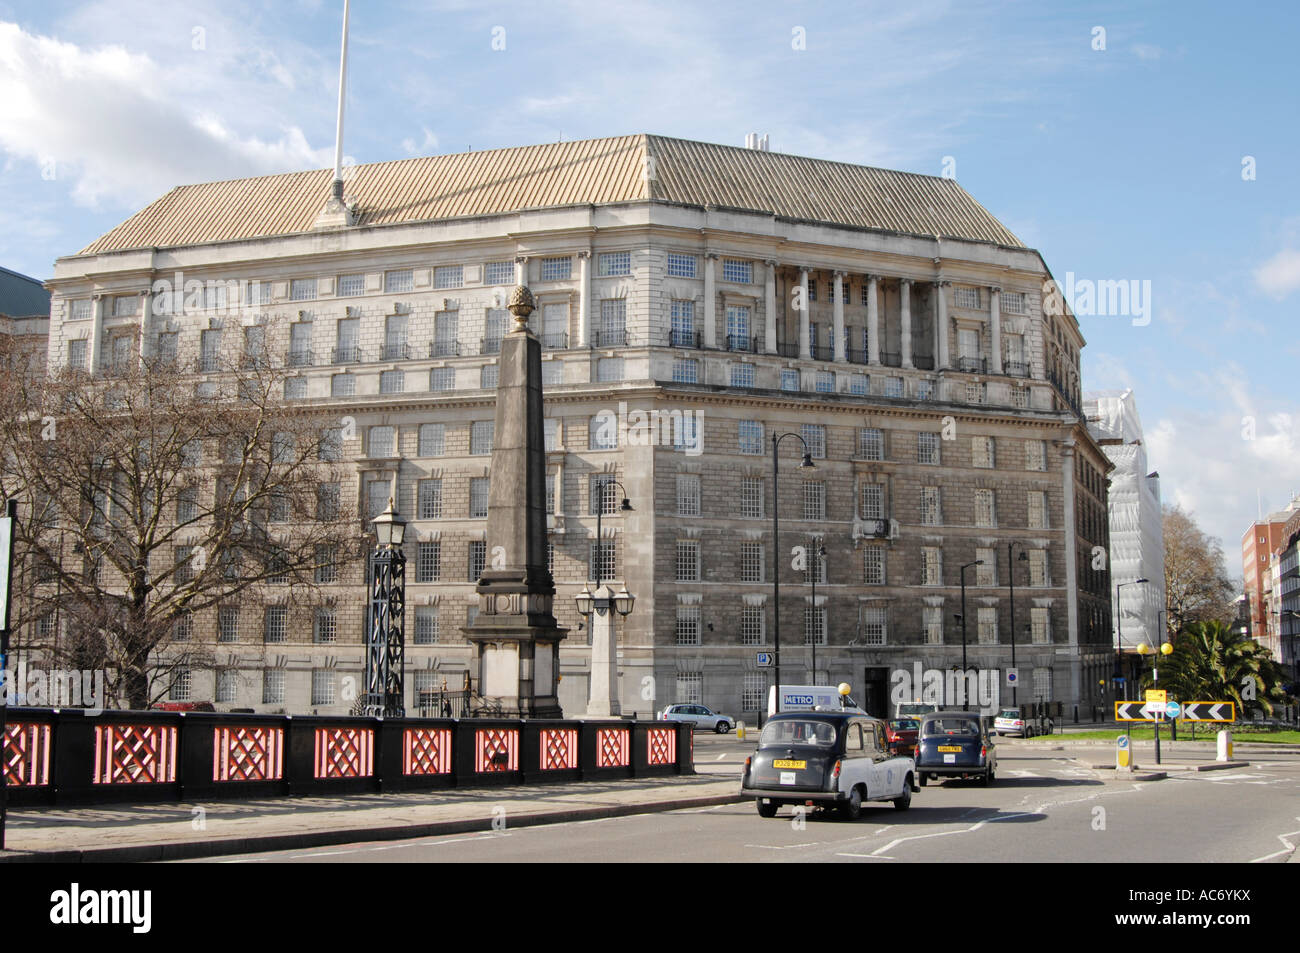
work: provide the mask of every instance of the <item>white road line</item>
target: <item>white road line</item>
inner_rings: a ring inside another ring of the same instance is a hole
[[[850,857],[868,859],[885,859],[894,860],[894,857],[886,855],[866,854],[847,852],[837,852],[835,856]]]
[[[1276,836],[1284,846],[1284,849],[1252,860],[1250,863],[1261,863],[1284,854],[1292,853],[1296,850],[1296,846],[1289,838],[1295,837],[1300,834],[1300,830],[1284,833]],[[1296,820],[1300,820],[1299,815]]]
[[[719,754],[715,761],[721,761],[725,759],[728,753],[724,752],[724,753]]]

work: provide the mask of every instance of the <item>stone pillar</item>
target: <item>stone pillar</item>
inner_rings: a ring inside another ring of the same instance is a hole
[[[900,318],[901,322],[900,341],[901,364],[902,368],[913,368],[912,351],[912,335],[910,302],[912,279],[900,279]]]
[[[1068,628],[1068,645],[1078,647],[1078,591],[1076,545],[1076,528],[1074,482],[1074,465],[1075,441],[1071,435],[1062,442],[1061,455],[1061,470],[1063,498],[1064,564]]]
[[[591,255],[590,251],[578,251],[579,267],[580,297],[579,302],[577,339],[574,346],[585,347],[590,344],[591,312],[591,275],[590,271]]]
[[[879,345],[880,337],[878,297],[878,275],[867,275],[868,287],[867,322],[868,346],[868,364],[875,365],[880,365],[880,350]]]
[[[515,259],[515,274],[517,286],[528,286],[529,282],[528,268],[529,256],[517,256]]]
[[[716,323],[716,263],[719,256],[714,253],[706,253],[704,260],[704,307],[703,346],[707,348],[717,348]]]
[[[810,268],[800,267],[800,297],[798,342],[799,346],[798,353],[801,359],[811,359],[812,355],[809,336],[810,314],[808,291],[808,279]]]
[[[833,290],[833,325],[832,329],[833,341],[833,359],[838,362],[843,362],[847,361],[844,338],[844,312],[842,291],[845,274],[843,271],[834,271]]]
[[[766,353],[773,354],[777,352],[776,282],[776,260],[766,260],[764,264],[766,268],[765,299],[765,336],[764,349]]]
[[[474,648],[480,677],[479,693],[500,706],[505,717],[562,717],[557,695],[559,643],[568,632],[558,626],[553,614],[554,584],[546,562],[547,516],[545,509],[545,461],[540,342],[526,324],[535,304],[529,288],[519,285],[511,294],[509,307],[516,324],[501,343],[488,509],[486,567],[478,582],[479,612],[473,624],[462,631]]]
[[[98,375],[100,371],[101,342],[106,308],[110,306],[111,298],[106,295],[100,294],[95,296],[92,311],[92,328],[89,336],[88,361],[88,372],[92,375]]]
[[[563,491],[564,485],[564,466],[563,457],[557,462],[555,476],[554,514],[557,518],[557,522],[562,522],[564,514],[564,495]]]
[[[603,611],[593,611],[588,618],[592,627],[592,643],[588,706],[586,713],[587,718],[600,718],[619,717],[621,713],[617,669],[617,646],[615,628],[616,612],[612,604],[614,593],[608,586],[602,585],[593,596],[597,606],[604,602],[608,607]]]
[[[991,341],[990,372],[999,376],[1003,373],[1002,360],[1000,305],[1000,287],[990,287],[990,317]]]
[[[148,292],[141,292],[140,319],[140,335],[138,343],[138,353],[142,363],[152,355],[154,350],[150,335],[152,320],[152,295]]]
[[[946,289],[951,283],[941,280],[934,282],[936,305],[936,326],[935,330],[936,352],[936,370],[947,368],[949,363],[948,335],[949,331],[946,298]]]

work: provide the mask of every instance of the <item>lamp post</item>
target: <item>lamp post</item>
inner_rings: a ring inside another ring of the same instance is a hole
[[[12,581],[13,547],[17,525],[17,501],[11,498],[6,500],[0,516],[0,755],[5,755],[0,760],[0,851],[5,849],[5,839],[7,803],[7,783],[9,767],[4,741],[7,737],[7,720],[8,690],[3,683],[8,672],[8,657],[11,621],[10,616],[10,593]]]
[[[577,610],[588,622],[589,643],[592,647],[591,660],[591,673],[587,717],[615,717],[621,714],[617,678],[617,651],[614,624],[614,613],[626,617],[633,609],[635,598],[623,585],[616,595],[607,585],[602,586],[603,541],[602,536],[602,519],[608,487],[616,487],[624,493],[619,512],[632,512],[633,508],[621,483],[609,479],[597,481],[597,542],[593,560],[594,592],[588,584],[575,598]]]
[[[815,469],[807,443],[801,435],[791,432],[779,434],[773,433],[772,439],[773,493],[773,551],[772,556],[774,597],[773,601],[774,609],[774,668],[775,712],[780,713],[780,599],[779,576],[780,565],[779,542],[779,491],[778,450],[780,442],[787,437],[794,437],[800,441],[804,448],[804,452],[799,469]]]
[[[363,710],[365,715],[401,717],[404,713],[404,580],[405,557],[401,549],[406,523],[395,513],[391,496],[386,510],[373,520],[376,536],[376,549],[371,558],[372,576],[370,619],[365,668],[366,690]]]
[[[1158,674],[1156,650],[1144,642],[1138,645],[1136,649],[1139,655],[1144,656],[1148,654],[1152,655],[1153,690],[1158,684]],[[1156,764],[1161,764],[1160,733],[1160,713],[1154,720]],[[1159,653],[1168,656],[1173,650],[1172,645],[1166,641],[1159,646]]]
[[[624,494],[619,509],[622,513],[633,512],[633,508],[626,494],[626,490],[619,481],[611,479],[598,480],[596,485],[598,497],[597,512],[597,530],[596,549],[593,560],[594,584],[596,593],[600,590],[603,553],[602,520],[605,507],[605,497],[607,488],[616,486]],[[589,629],[589,645],[592,637]],[[585,614],[591,612],[590,606]]]
[[[1011,667],[1016,669],[1016,649],[1014,607],[1014,568],[1013,551],[1018,545],[1022,550],[1019,556],[1019,561],[1028,562],[1027,554],[1022,543],[1013,541],[1008,544],[1008,568],[1011,646]],[[1018,684],[1019,680],[1017,671],[1017,677],[1012,686],[1013,696],[1013,706],[1018,707]]]
[[[962,565],[960,570],[961,592],[961,612],[960,616],[962,635],[962,657],[963,711],[967,710],[969,684],[968,680],[967,661],[966,608],[966,591],[965,574],[968,569],[976,566],[983,565],[983,560],[976,560],[970,563]]]
[[[813,620],[813,625],[811,638],[812,650],[812,683],[817,685],[816,651],[820,618],[816,600],[816,588],[820,570],[820,558],[825,556],[825,551],[820,538],[814,538],[813,543],[809,548],[812,575],[811,580],[811,593]]]
[[[1115,613],[1116,625],[1116,641],[1114,674],[1113,679],[1118,690],[1118,684],[1122,676],[1121,669],[1122,635],[1121,591],[1123,587],[1146,583],[1150,581],[1145,578],[1140,578],[1132,582],[1126,583],[1117,583],[1116,588]],[[1117,689],[1114,701],[1120,701]]]

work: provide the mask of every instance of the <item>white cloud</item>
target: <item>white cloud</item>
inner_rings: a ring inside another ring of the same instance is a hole
[[[1253,272],[1256,284],[1263,292],[1279,300],[1300,288],[1300,250],[1292,249],[1284,249],[1265,262]]]
[[[1132,52],[1140,59],[1146,61],[1151,61],[1159,59],[1163,52],[1161,48],[1152,44],[1138,43],[1131,47]]]
[[[408,156],[430,155],[435,153],[438,147],[438,137],[426,127],[422,127],[423,139],[418,143],[412,138],[408,137],[403,140],[401,146]]]

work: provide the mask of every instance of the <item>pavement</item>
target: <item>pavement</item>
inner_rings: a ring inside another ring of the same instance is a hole
[[[696,775],[615,781],[447,790],[433,792],[221,801],[149,803],[13,809],[9,813],[6,851],[0,853],[0,862],[143,862],[203,858],[490,831],[710,807],[739,802],[737,778],[742,760],[754,747],[754,735],[743,741],[731,736],[696,735]],[[1162,765],[1154,766],[1154,744],[1134,741],[1134,759],[1141,767],[1134,771],[1103,771],[1103,779],[1124,782],[1165,779],[1170,773],[1229,770],[1250,765],[1249,759],[1217,764],[1213,743],[1185,742],[1162,744]],[[1095,770],[1114,767],[1113,742],[1070,742],[1067,735],[1030,740],[999,739],[999,749],[1004,759],[1017,750],[1069,750],[1068,760]],[[1273,754],[1268,746],[1236,745],[1239,759]],[[1293,745],[1285,753],[1300,755]]]

